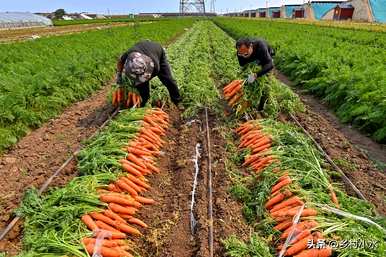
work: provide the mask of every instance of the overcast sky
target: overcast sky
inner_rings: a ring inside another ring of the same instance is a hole
[[[108,12],[118,14],[148,12],[178,12],[179,8],[179,0],[0,0],[0,11],[19,11],[42,12],[50,12],[63,7],[67,12],[79,12],[102,13],[106,13]],[[221,12],[250,9],[266,6],[266,0],[216,0],[216,11]],[[279,6],[284,3],[286,4],[303,3],[305,0],[270,0],[268,2],[270,6]],[[208,10],[210,6],[210,0],[206,0]]]

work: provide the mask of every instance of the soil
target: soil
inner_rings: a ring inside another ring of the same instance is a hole
[[[143,238],[137,240],[138,252],[145,257],[155,256],[170,257],[209,256],[208,233],[208,206],[207,183],[208,153],[206,147],[206,133],[204,123],[205,119],[201,116],[200,121],[182,121],[177,111],[173,110],[170,112],[172,125],[166,137],[168,142],[163,148],[164,154],[158,162],[162,172],[150,179],[153,187],[149,196],[155,199],[159,204],[142,210],[139,215],[150,227]],[[224,141],[216,131],[215,118],[211,117],[210,122],[211,134],[213,185],[213,198],[214,256],[224,256],[221,240],[232,234],[244,238],[249,232],[248,227],[243,223],[240,210],[241,206],[230,197],[227,193],[229,182],[224,174],[225,170],[223,157],[225,156]],[[195,170],[193,160],[196,150],[196,144],[200,144],[199,170],[195,204],[192,211],[197,223],[192,233],[190,208],[194,175]]]
[[[362,135],[358,132],[340,123],[336,117],[324,106],[316,99],[309,95],[304,94],[304,92],[295,89],[306,106],[306,112],[297,114],[297,118],[302,125],[334,161],[344,172],[363,194],[368,201],[374,204],[379,214],[386,215],[386,204],[385,200],[386,192],[386,173],[376,168],[371,159],[359,149],[365,148],[369,156],[375,158],[379,158],[382,162],[386,156],[386,152],[383,146],[376,143]],[[292,85],[290,81],[282,74],[278,74],[278,78],[288,85]],[[352,189],[346,185],[346,191],[352,194]]]
[[[0,231],[4,228],[13,217],[12,214],[13,210],[18,207],[26,190],[32,187],[39,188],[63,163],[81,144],[82,141],[91,136],[104,121],[105,121],[112,111],[112,107],[106,103],[107,93],[110,87],[106,86],[101,90],[95,93],[88,99],[77,103],[68,108],[58,117],[49,121],[42,127],[32,132],[19,141],[15,146],[0,158]],[[3,251],[7,252],[11,255],[16,255],[20,248],[20,234],[22,226],[20,221],[11,231],[5,239],[0,242],[0,252]],[[60,175],[55,178],[50,186],[62,186],[77,175],[75,161],[72,161],[62,172]]]
[[[37,36],[39,37],[43,37],[55,35],[59,35],[77,33],[85,31],[101,29],[107,29],[113,27],[127,26],[129,23],[113,23],[109,24],[91,24],[73,25],[53,27],[46,27],[30,28],[20,29],[0,30],[0,43],[4,43],[17,41],[30,40]]]

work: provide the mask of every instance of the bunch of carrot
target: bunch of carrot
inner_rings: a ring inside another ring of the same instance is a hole
[[[228,102],[228,104],[232,107],[234,107],[241,99],[243,95],[243,89],[244,81],[242,80],[235,80],[223,88],[223,91],[224,97]]]
[[[251,154],[245,160],[243,164],[244,167],[249,166],[257,173],[261,172],[265,168],[277,160],[275,156],[273,156],[270,150],[272,140],[270,136],[263,133],[259,125],[254,121],[248,121],[243,124],[234,131],[240,135],[240,143],[239,148],[248,148],[251,150]]]
[[[145,176],[151,174],[160,172],[155,163],[155,159],[160,153],[160,147],[164,142],[161,138],[165,133],[168,126],[168,115],[158,107],[147,112],[144,117],[142,125],[135,139],[131,141],[125,149],[128,153],[125,159],[120,160],[121,165],[123,170],[128,174],[119,178],[105,187],[98,190],[99,197],[100,201],[108,204],[108,209],[101,212],[93,212],[82,216],[82,220],[89,229],[93,231],[95,237],[91,238],[84,238],[82,242],[89,253],[93,254],[97,236],[104,231],[110,232],[108,239],[103,239],[100,250],[103,257],[131,257],[132,255],[128,252],[131,248],[125,240],[128,235],[135,236],[140,236],[142,235],[138,228],[148,228],[147,224],[134,216],[139,209],[144,205],[156,203],[153,199],[146,198],[140,195],[145,192],[149,191],[151,188]]]
[[[141,97],[137,94],[133,92],[129,91],[126,95],[125,90],[126,89],[120,88],[119,88],[113,92],[112,97],[112,103],[114,107],[117,107],[121,105],[121,104],[125,106],[126,108],[139,107],[141,103]]]
[[[266,202],[265,207],[272,218],[277,224],[274,229],[281,232],[280,240],[285,241],[293,230],[293,235],[290,241],[290,245],[286,250],[284,256],[309,257],[328,257],[332,255],[332,251],[330,248],[322,249],[308,249],[308,242],[312,240],[316,241],[323,238],[319,232],[312,232],[319,225],[314,219],[317,214],[317,210],[310,208],[304,208],[300,214],[300,222],[296,224],[292,223],[294,218],[300,211],[300,208],[305,205],[304,201],[294,194],[290,188],[293,182],[288,173],[276,168],[273,171],[280,176],[271,189],[270,197]],[[272,142],[272,138],[268,135],[262,132],[262,126],[256,121],[249,121],[244,123],[234,131],[241,136],[239,148],[249,148],[251,151],[251,155],[247,156],[244,161],[243,166],[251,166],[256,173],[261,173],[267,166],[279,160],[273,155],[271,150]],[[281,242],[277,248],[279,252],[283,246]]]

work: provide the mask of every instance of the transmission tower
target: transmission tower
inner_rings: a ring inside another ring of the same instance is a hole
[[[196,12],[200,13],[205,14],[205,0],[180,0],[180,14],[184,14],[189,13]]]

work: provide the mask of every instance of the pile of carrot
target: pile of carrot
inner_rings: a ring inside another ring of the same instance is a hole
[[[148,205],[155,204],[155,200],[140,196],[151,189],[148,180],[144,177],[161,171],[156,167],[155,160],[160,155],[160,148],[164,142],[161,138],[166,132],[169,120],[167,113],[158,108],[154,108],[147,112],[144,117],[142,125],[136,137],[133,141],[129,142],[125,149],[128,153],[125,159],[120,160],[121,165],[123,170],[128,174],[120,177],[115,181],[103,188],[98,189],[99,200],[109,205],[107,209],[101,212],[94,212],[83,215],[81,219],[93,233],[93,237],[87,238],[83,238],[82,243],[91,256],[94,252],[94,247],[96,243],[96,238],[108,230],[108,237],[102,240],[100,251],[103,257],[131,257],[131,248],[126,240],[130,236],[142,236],[140,229],[145,229],[149,226],[139,219],[134,216],[143,205]]]
[[[240,136],[240,142],[239,149],[247,148],[251,150],[251,154],[245,160],[243,164],[244,167],[250,166],[256,173],[260,172],[265,168],[276,161],[277,161],[276,157],[272,155],[270,149],[272,142],[272,140],[270,136],[263,133],[259,125],[257,125],[255,121],[248,121],[243,124],[234,131]]]
[[[112,105],[115,107],[117,107],[121,105],[125,106],[126,108],[139,107],[141,103],[141,97],[137,94],[133,92],[129,91],[128,93],[125,93],[125,89],[121,88],[119,88],[113,92],[112,97]]]
[[[228,102],[228,104],[232,107],[233,107],[238,103],[239,103],[242,98],[243,94],[243,89],[244,81],[242,80],[235,80],[223,88],[223,91],[224,97]]]
[[[270,197],[266,202],[265,206],[271,217],[276,223],[275,230],[281,232],[280,241],[281,241],[276,249],[280,252],[287,238],[293,229],[293,235],[285,252],[284,256],[307,257],[328,257],[332,255],[332,248],[318,249],[308,249],[308,242],[312,240],[314,243],[323,238],[320,232],[314,230],[320,225],[314,220],[318,212],[312,208],[304,208],[300,214],[300,220],[298,224],[293,224],[293,220],[299,211],[301,207],[307,204],[291,190],[291,186],[294,182],[291,178],[288,173],[277,168],[273,170],[280,177],[272,187]],[[257,173],[261,172],[272,163],[280,161],[271,153],[271,147],[273,142],[271,136],[265,134],[262,130],[262,126],[255,121],[247,121],[240,126],[234,131],[241,137],[239,148],[247,148],[251,150],[251,154],[244,159],[243,167],[249,166]]]

